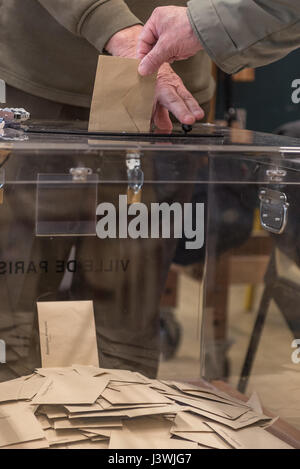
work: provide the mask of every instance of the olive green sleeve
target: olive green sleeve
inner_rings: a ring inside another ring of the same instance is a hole
[[[189,0],[188,5],[188,14],[190,21],[204,48],[213,60],[221,69],[230,74],[235,73],[246,67],[258,67],[278,60],[300,46],[300,0],[295,0]]]
[[[107,41],[117,32],[128,27],[141,23],[139,19],[133,14],[123,0],[37,0],[58,22],[75,35],[81,36],[91,43],[98,51],[102,52]]]

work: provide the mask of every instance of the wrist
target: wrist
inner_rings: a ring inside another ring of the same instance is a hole
[[[105,46],[105,50],[110,54],[114,56],[127,57],[136,57],[136,52],[137,44],[139,36],[143,29],[142,25],[133,25],[135,26],[121,30],[112,36]]]
[[[198,33],[197,28],[196,28],[192,17],[189,8],[186,8],[186,16],[189,29],[190,33],[190,37],[191,39],[193,44],[193,48],[195,53],[199,51],[204,49]]]

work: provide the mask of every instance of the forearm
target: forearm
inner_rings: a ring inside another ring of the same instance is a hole
[[[37,0],[60,24],[74,34],[82,37],[89,41],[99,52],[103,52],[105,46],[111,37],[116,33],[131,26],[141,23],[139,19],[135,17],[123,0]]]
[[[283,2],[279,0],[229,0],[190,0],[188,4],[188,15],[194,30],[204,48],[217,65],[227,73],[234,73],[246,67],[256,67],[268,64],[283,57],[300,46],[300,0],[287,0]]]

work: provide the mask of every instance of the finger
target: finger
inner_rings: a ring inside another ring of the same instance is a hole
[[[136,57],[141,60],[150,52],[153,46],[150,45],[142,42],[138,42],[136,54]]]
[[[169,48],[164,46],[165,42],[160,38],[153,48],[147,54],[142,60],[140,64],[138,70],[142,76],[154,74],[160,67],[163,63],[167,62],[174,57],[169,53]]]
[[[168,89],[164,88],[160,91],[158,98],[159,103],[168,109],[182,124],[186,124],[191,125],[195,123],[196,118],[187,106],[183,99],[179,95],[174,87],[168,87]]]
[[[149,45],[152,45],[156,43],[158,39],[158,36],[157,29],[153,20],[152,16],[146,23],[143,28],[143,29],[140,34],[140,41]]]
[[[191,94],[184,86],[178,86],[177,88],[177,92],[179,95],[183,100],[188,108],[198,121],[204,118],[204,112],[197,101]]]
[[[154,116],[154,123],[157,128],[161,130],[164,130],[166,133],[172,131],[173,125],[170,118],[168,110],[164,107],[162,105],[158,104],[155,111]]]
[[[137,48],[137,54],[138,58],[142,59],[146,55],[148,54],[156,43],[158,38],[157,35],[156,29],[153,24],[151,19],[151,17],[145,25],[139,37]]]

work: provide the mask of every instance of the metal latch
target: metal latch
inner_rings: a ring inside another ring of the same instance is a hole
[[[72,176],[74,182],[86,182],[88,178],[88,176],[92,175],[92,169],[84,167],[79,167],[75,168],[71,168],[70,170],[70,173]]]
[[[266,188],[262,188],[259,193],[260,205],[260,219],[262,227],[266,230],[273,233],[277,234],[281,234],[285,229],[287,224],[288,216],[288,209],[289,205],[286,194],[282,192],[272,189]]]
[[[0,108],[0,118],[7,123],[22,123],[30,119],[30,113],[28,112],[23,108]]]
[[[128,189],[127,194],[128,200],[128,204],[136,203],[141,201],[142,192],[142,188],[144,184],[144,173],[141,167],[141,156],[140,152],[136,151],[129,151],[126,156],[126,161],[128,180]]]

